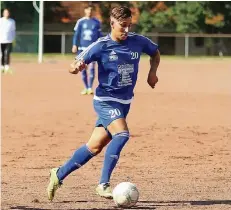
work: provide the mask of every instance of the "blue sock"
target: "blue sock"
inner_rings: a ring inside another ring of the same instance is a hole
[[[122,149],[128,140],[129,138],[129,133],[128,131],[124,131],[113,136],[111,141],[108,146],[105,153],[104,165],[102,171],[100,182],[100,184],[102,183],[106,183],[110,182],[110,179],[112,172],[116,165],[119,159],[120,153]]]
[[[83,145],[83,146],[76,150],[73,155],[64,165],[60,167],[57,173],[57,176],[60,181],[61,182],[62,182],[64,178],[70,174],[70,173],[79,168],[89,161],[94,155],[88,148],[86,145]]]
[[[82,78],[84,85],[87,90],[88,86],[88,82],[87,71],[86,70],[82,70],[81,74],[82,72]]]
[[[94,63],[91,63],[89,67],[89,72],[90,70],[89,74],[90,72],[89,79],[89,84],[88,88],[92,88],[93,87],[94,77],[95,79],[95,74]]]

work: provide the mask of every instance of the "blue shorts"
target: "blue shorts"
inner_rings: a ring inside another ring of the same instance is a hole
[[[94,108],[98,116],[98,119],[95,126],[98,127],[102,127],[102,126],[106,129],[109,124],[113,121],[120,118],[126,118],[128,113],[130,109],[130,104],[122,104],[118,102],[110,101],[105,101],[93,100],[94,106]]]

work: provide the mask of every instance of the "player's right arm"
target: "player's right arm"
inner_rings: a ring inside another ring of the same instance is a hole
[[[16,24],[15,20],[12,19],[12,23],[13,21],[12,26],[12,30],[13,42],[12,43],[14,47],[16,44],[16,38],[15,40],[16,34]]]
[[[87,68],[87,66],[83,60],[75,60],[70,66],[69,72],[73,74],[78,74],[79,71],[83,71],[82,70]]]
[[[75,60],[71,65],[71,69],[70,67],[69,72],[73,74],[77,74],[80,70],[81,71],[86,68],[88,64],[94,61],[98,61],[100,56],[101,46],[100,41],[98,40],[90,45],[81,53],[77,56],[76,56]]]
[[[77,44],[80,36],[81,30],[81,22],[79,19],[76,23],[75,27],[74,28],[73,44],[72,49],[72,53],[77,53],[78,49],[78,48]]]

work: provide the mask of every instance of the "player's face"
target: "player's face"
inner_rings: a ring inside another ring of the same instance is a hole
[[[10,14],[8,10],[6,8],[3,13],[3,15],[5,18],[9,18]]]
[[[128,35],[129,30],[131,29],[132,20],[131,18],[127,18],[125,19],[124,19],[120,21],[113,19],[111,24],[112,28],[112,32],[116,37],[119,40],[126,40]]]
[[[93,12],[93,8],[91,7],[89,7],[85,9],[85,14],[87,17],[91,17]]]

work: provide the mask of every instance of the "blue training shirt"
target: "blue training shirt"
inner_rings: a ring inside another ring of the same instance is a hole
[[[94,18],[90,18],[84,17],[77,21],[75,26],[74,29],[75,32],[73,38],[73,45],[74,45],[78,46],[78,50],[85,50],[88,46],[94,42],[100,37],[102,36],[101,33],[101,25],[98,19]]]
[[[141,54],[144,53],[152,57],[156,52],[159,46],[151,41],[151,40],[144,36],[133,33],[129,33],[127,39],[121,42],[117,42],[112,40],[110,34],[97,40],[97,41],[90,45],[90,46],[75,58],[78,60],[84,60],[86,64],[88,64],[96,60],[98,64],[98,76],[99,84],[96,90],[94,98],[95,100],[108,101],[116,101],[125,104],[129,104],[134,95],[133,91],[136,84],[139,64]]]

